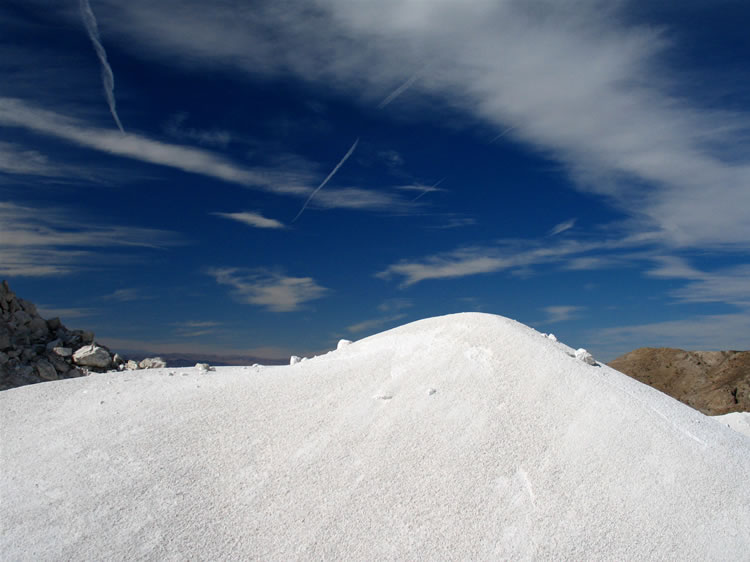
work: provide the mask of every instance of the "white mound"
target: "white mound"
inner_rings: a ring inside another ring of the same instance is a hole
[[[735,430],[749,437],[750,437],[750,412],[733,412],[735,413],[723,414],[725,415],[712,416],[712,418],[725,424]]]
[[[220,368],[209,374],[192,369],[124,372],[24,387],[0,393],[2,420],[2,552],[6,560],[200,559],[275,560],[480,559],[747,560],[750,539],[750,439],[607,366],[591,366],[572,357],[575,351],[511,320],[484,314],[460,314],[420,321],[380,334],[296,366],[258,369]]]

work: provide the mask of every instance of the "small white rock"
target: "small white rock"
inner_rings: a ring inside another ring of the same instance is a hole
[[[141,369],[150,369],[163,368],[167,366],[167,363],[160,357],[153,357],[149,358],[146,358],[139,362],[138,367]]]
[[[547,338],[553,341],[558,341],[556,337],[553,333],[549,333],[551,334],[547,335]]]
[[[352,340],[342,339],[338,342],[337,346],[337,350],[339,350],[347,346],[352,344]]]
[[[290,359],[290,365],[294,365],[299,363],[301,362],[301,358],[298,356],[291,356]]]
[[[196,363],[195,368],[203,372],[214,371],[215,369],[208,363]]]
[[[579,360],[584,362],[590,365],[596,365],[596,362],[592,355],[585,349],[579,348],[575,353],[575,357]]]

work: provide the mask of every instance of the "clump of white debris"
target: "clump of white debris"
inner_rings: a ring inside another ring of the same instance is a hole
[[[344,350],[283,367],[218,367],[209,377],[192,368],[170,377],[168,370],[110,373],[0,392],[0,421],[3,434],[0,487],[3,557],[9,560],[157,559],[470,559],[747,560],[750,540],[750,438],[602,364],[593,369],[570,348],[520,324],[498,316],[471,313],[423,320],[347,345]]]

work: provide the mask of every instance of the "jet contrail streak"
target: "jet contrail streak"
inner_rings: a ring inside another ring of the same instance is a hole
[[[87,31],[101,64],[101,70],[104,89],[110,111],[120,131],[124,132],[123,128],[116,110],[116,104],[114,94],[114,78],[112,70],[108,62],[106,52],[101,42],[99,34],[97,22],[88,0],[80,0],[80,10]]]
[[[411,87],[418,77],[419,72],[416,72],[407,80],[397,88],[382,101],[378,104],[377,108],[382,109],[392,102],[404,92]]]
[[[491,140],[489,144],[492,144],[498,140],[503,137],[516,128],[516,127],[512,126],[505,129],[499,134]]]
[[[324,187],[354,152],[359,142],[359,138],[357,138],[354,143],[338,164],[336,166],[324,180],[310,195],[296,216],[291,222],[294,223],[302,214],[310,202],[320,189]]]
[[[444,182],[445,178],[443,178],[440,180],[435,184],[433,186],[426,189],[412,200],[412,203],[415,202],[428,193],[435,191],[438,191],[438,186]]]

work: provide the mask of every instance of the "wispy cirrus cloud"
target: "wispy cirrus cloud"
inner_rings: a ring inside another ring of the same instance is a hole
[[[718,302],[730,304],[740,307],[747,308],[750,314],[750,264],[743,264],[726,268],[722,268],[709,272],[703,271],[691,265],[686,259],[672,256],[659,256],[654,258],[657,266],[647,272],[648,276],[666,279],[678,279],[686,281],[685,285],[679,288],[671,290],[669,294],[679,302],[688,303],[707,303]]]
[[[232,213],[222,212],[214,212],[213,215],[219,216],[242,223],[255,228],[274,229],[281,229],[286,228],[284,224],[277,220],[265,217],[260,214],[255,212],[246,211],[244,212],[236,212]]]
[[[201,145],[226,148],[234,138],[233,134],[226,130],[210,129],[212,130],[203,130],[185,126],[188,116],[186,113],[179,113],[170,118],[164,126],[164,130],[169,136],[178,140],[187,140],[196,142]]]
[[[580,189],[600,195],[628,216],[627,227],[634,233],[646,233],[668,247],[710,247],[727,250],[748,247],[750,228],[744,209],[750,208],[750,158],[747,151],[750,115],[740,111],[724,111],[706,106],[705,90],[699,91],[683,77],[672,56],[680,47],[668,29],[638,24],[631,14],[636,3],[587,0],[569,6],[550,0],[532,3],[514,0],[473,2],[469,9],[462,1],[387,0],[370,4],[345,0],[322,0],[313,5],[259,1],[251,11],[223,2],[207,13],[199,1],[167,0],[161,2],[101,0],[110,29],[129,40],[120,42],[148,57],[158,56],[187,66],[226,64],[254,76],[291,76],[343,91],[374,105],[392,96],[394,84],[407,84],[411,91],[446,103],[502,132],[513,130],[513,139],[559,160]],[[427,64],[430,70],[413,81],[414,70]]]
[[[432,185],[427,185],[417,184],[397,186],[397,189],[408,191],[413,191],[418,193],[411,202],[415,202],[420,199],[427,194],[430,193],[445,191],[446,190],[439,187],[443,182],[444,178]]]
[[[750,313],[746,312],[709,315],[694,315],[675,320],[627,325],[600,329],[589,333],[587,339],[591,347],[595,348],[604,361],[610,361],[620,355],[640,347],[673,347],[691,350],[749,350],[750,346],[747,335],[750,331]]]
[[[285,179],[268,170],[252,170],[239,166],[224,158],[209,151],[161,142],[133,133],[120,133],[92,126],[73,118],[32,106],[21,100],[0,97],[0,126],[21,127],[34,132],[51,136],[88,148],[111,154],[178,169],[211,177],[232,183],[263,188],[279,193],[300,195],[307,192],[305,186],[293,183],[281,183]]]
[[[401,287],[407,287],[426,280],[458,278],[467,276],[511,270],[522,270],[534,265],[560,262],[570,257],[594,250],[602,250],[602,244],[567,241],[554,246],[514,241],[491,246],[466,247],[426,257],[415,261],[403,260],[376,274],[376,276],[385,279],[402,278]]]
[[[676,347],[684,349],[721,350],[732,349],[745,350],[750,348],[750,263],[708,271],[702,270],[692,265],[685,257],[656,255],[647,259],[652,262],[652,268],[645,274],[654,278],[682,282],[682,286],[669,289],[667,293],[677,304],[722,303],[735,310],[722,314],[697,314],[684,313],[677,319],[604,328],[590,333],[588,337],[591,344],[601,350],[608,361],[637,347]]]
[[[554,236],[558,235],[571,229],[576,225],[577,219],[573,218],[562,222],[556,225],[550,230],[549,235]]]
[[[427,226],[426,228],[439,230],[461,228],[476,225],[477,221],[475,218],[450,215],[449,216],[442,218],[439,223]]]
[[[4,173],[18,175],[25,175],[47,177],[61,177],[66,175],[70,172],[63,166],[53,164],[47,156],[35,150],[30,149],[26,149],[14,144],[6,142],[0,142],[0,173]]]
[[[188,321],[173,323],[175,327],[175,334],[180,337],[189,337],[187,338],[199,337],[215,333],[217,328],[222,325],[221,323],[212,321]]]
[[[0,97],[0,126],[19,127],[41,134],[52,136],[83,147],[114,155],[197,174],[246,187],[259,189],[284,196],[307,197],[305,205],[309,204],[312,197],[326,184],[345,161],[346,156],[316,190],[310,187],[313,176],[309,170],[288,170],[283,167],[249,167],[240,165],[208,150],[162,142],[135,133],[122,133],[91,126],[79,120],[32,106],[21,100]],[[406,202],[395,193],[383,190],[370,190],[357,187],[325,190],[317,194],[315,202],[318,207],[369,210],[404,210],[408,208]],[[348,155],[357,147],[355,143]]]
[[[394,314],[396,315],[385,316],[371,319],[353,324],[347,327],[347,330],[352,333],[357,334],[365,332],[372,332],[384,326],[396,323],[406,317],[406,314]]]
[[[413,307],[415,305],[411,299],[401,298],[392,298],[384,301],[378,306],[378,310],[382,312],[392,312],[401,311],[405,309]]]
[[[292,277],[262,268],[254,269],[232,268],[214,268],[207,271],[219,284],[230,287],[233,297],[240,302],[259,306],[274,312],[288,312],[300,309],[305,303],[322,298],[331,291],[321,286],[313,279],[309,277]]]
[[[99,298],[105,301],[126,302],[130,302],[152,298],[154,297],[147,296],[137,289],[133,288],[125,288],[123,289],[118,289]]]
[[[541,323],[546,324],[565,322],[578,316],[586,308],[581,306],[563,305],[557,305],[555,306],[547,306],[542,309],[546,316]]]
[[[101,225],[77,220],[77,213],[61,208],[51,209],[19,205],[15,203],[0,202],[0,274],[8,276],[32,276],[39,277],[70,274],[82,270],[105,266],[114,257],[102,255],[101,248],[117,249],[121,252],[127,249],[160,249],[180,244],[182,240],[177,234],[163,230],[113,225]]]

